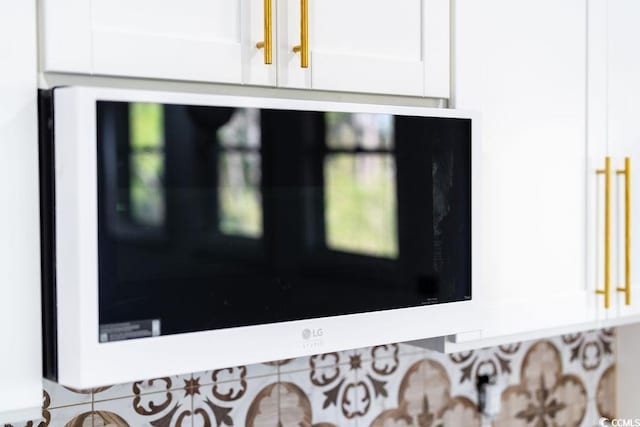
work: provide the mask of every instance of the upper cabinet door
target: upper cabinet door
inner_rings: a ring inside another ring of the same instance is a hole
[[[242,49],[240,23],[241,0],[212,1],[205,0],[91,0],[91,31],[93,50],[93,72],[97,74],[107,74],[190,80],[213,81],[241,83],[241,59]]]
[[[172,79],[242,83],[243,38],[241,22],[242,10],[241,0],[214,1],[204,0],[183,0],[178,2],[173,0],[44,0],[42,6],[43,39],[43,67],[45,71],[57,71]],[[251,32],[250,18],[245,30]]]
[[[586,0],[530,0],[514,2],[510,0],[455,0],[455,81],[454,104],[456,108],[482,111],[482,213],[481,245],[482,285],[473,295],[488,311],[486,319],[494,323],[479,324],[485,335],[514,334],[593,320],[587,308],[593,306],[594,294],[585,284],[586,126]]]
[[[638,124],[638,101],[640,97],[640,52],[638,48],[640,41],[640,2],[633,0],[608,0],[607,5],[607,74],[606,89],[608,94],[607,131],[608,149],[613,169],[612,184],[612,215],[614,219],[612,231],[612,247],[615,255],[612,270],[612,292],[620,316],[640,315],[640,227],[638,223],[640,216],[640,130]],[[627,181],[625,162],[625,158],[629,159],[630,173]],[[630,294],[628,301],[624,290],[629,285]]]
[[[450,0],[401,0],[395,3],[384,0],[243,0],[212,1],[205,0],[41,0],[42,48],[42,69],[47,72],[62,72],[210,82],[235,83],[269,86],[448,98],[450,93]]]
[[[449,97],[449,0],[403,0],[395,2],[384,0],[354,0],[346,2],[338,0],[281,0],[279,10],[279,69],[278,85],[288,87],[298,87],[331,90],[445,97]],[[294,52],[293,47],[300,45],[300,50]]]
[[[91,2],[87,0],[42,0],[37,3],[40,23],[40,42],[39,49],[42,71],[57,72],[64,72],[90,74],[92,70],[91,21]]]
[[[276,22],[276,0],[242,0],[241,25],[243,40],[242,83],[265,86],[275,86],[277,69],[276,46],[277,39]]]

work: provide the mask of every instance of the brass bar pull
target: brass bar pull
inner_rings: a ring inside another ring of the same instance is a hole
[[[631,305],[631,290],[630,269],[631,265],[630,244],[631,237],[630,234],[631,209],[630,186],[631,169],[630,158],[626,156],[625,161],[625,168],[621,170],[616,171],[618,175],[624,175],[625,179],[625,282],[624,287],[618,287],[616,291],[625,293],[625,305]]]
[[[309,68],[309,57],[308,34],[308,0],[300,0],[301,18],[300,23],[301,27],[300,31],[301,37],[301,44],[293,47],[293,52],[301,54],[301,68]]]
[[[611,234],[610,236],[611,227],[611,158],[606,156],[605,163],[605,168],[596,170],[597,175],[605,175],[605,247],[604,249],[605,265],[604,289],[597,289],[595,294],[604,295],[604,303],[605,309],[610,308],[610,299],[611,253]]]
[[[272,64],[272,0],[264,0],[264,41],[261,41],[256,44],[256,48],[260,49],[264,49],[264,64]]]

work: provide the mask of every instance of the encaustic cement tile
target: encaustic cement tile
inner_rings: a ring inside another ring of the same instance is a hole
[[[361,406],[360,410],[361,414],[357,420],[358,426],[369,426],[381,413],[398,407],[402,381],[408,369],[417,362],[425,358],[426,352],[400,355],[396,352],[397,348],[393,345],[374,347],[370,350],[371,357],[357,365],[356,371],[357,381],[359,385],[357,389],[357,398]],[[388,357],[389,352],[394,356]]]
[[[169,427],[192,427],[193,423],[192,404],[192,396],[189,389],[169,391],[137,395],[124,398],[95,402],[92,415],[93,427],[119,427],[140,426]]]
[[[201,385],[197,382],[192,386],[194,427],[230,425],[239,426],[249,425],[248,417],[252,418],[254,424],[259,417],[262,422],[270,418],[277,418],[277,395],[271,396],[272,402],[266,402],[258,408],[257,414],[251,412],[252,405],[259,395],[266,394],[262,391],[278,381],[277,373],[269,376],[264,375],[250,378],[247,376],[249,369],[245,367],[239,367],[222,370],[217,375],[213,374],[214,382],[209,384]],[[194,376],[194,381],[199,381],[199,377]]]
[[[286,373],[309,370],[318,365],[324,366],[335,365],[347,365],[350,363],[350,359],[356,350],[346,350],[344,351],[334,352],[309,356],[305,356],[297,358],[284,360],[277,362],[280,373]]]
[[[454,394],[463,395],[472,400],[477,400],[477,390],[476,385],[478,377],[484,375],[496,377],[496,387],[500,388],[499,393],[510,384],[518,382],[519,369],[522,358],[528,347],[529,343],[515,343],[511,344],[447,355],[445,360],[441,360],[437,355],[429,354],[434,358],[441,361],[449,373]]]
[[[241,375],[245,378],[253,378],[278,375],[278,362],[272,362],[270,363],[264,363],[248,365],[198,372],[192,374],[194,378],[198,378],[201,385],[221,383],[232,381],[236,381]]]
[[[579,426],[584,421],[588,402],[587,391],[581,378],[564,370],[561,353],[553,342],[549,340],[543,340],[532,343],[524,357],[520,371],[520,382],[507,388],[502,394],[500,420],[511,420],[518,425],[530,427],[545,425]]]
[[[50,398],[49,408],[55,408],[72,405],[77,405],[87,403],[91,403],[91,396],[92,390],[80,390],[66,387],[47,379],[43,379],[43,385],[44,389],[48,394]]]
[[[91,404],[84,404],[54,409],[50,410],[50,420],[47,426],[82,427],[88,426],[93,427],[90,416],[92,408]]]
[[[184,375],[178,375],[120,384],[98,388],[93,390],[93,401],[95,402],[120,398],[138,395],[162,392],[169,390],[178,390],[183,389],[187,386],[188,382],[192,377],[191,373]]]
[[[603,373],[598,382],[595,393],[596,396],[593,400],[595,409],[596,409],[599,416],[611,419],[615,418],[616,402],[616,365],[610,365],[608,369]]]
[[[584,383],[589,395],[589,399],[596,399],[595,394],[601,377],[615,362],[614,350],[615,334],[614,329],[602,329],[557,337],[551,340],[556,344],[561,351],[566,372],[571,373],[581,378]]]
[[[340,361],[347,354],[329,353],[309,357],[309,368],[301,371],[287,372],[280,372],[280,409],[283,419],[283,423],[293,427],[300,417],[304,416],[304,420],[310,424],[327,423],[342,426],[355,426],[359,411],[356,390],[358,386],[357,382],[356,369],[352,366],[357,362],[352,354],[347,360],[348,364]]]
[[[446,369],[440,361],[427,357],[413,362],[402,371],[397,397],[396,406],[382,411],[371,422],[371,427],[386,427],[431,426],[455,426],[478,427],[482,424],[476,408],[476,404],[467,397],[452,395],[452,386]]]

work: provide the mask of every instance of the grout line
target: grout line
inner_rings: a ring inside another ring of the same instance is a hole
[[[52,407],[47,408],[48,412],[49,411],[68,408],[72,407],[83,406],[87,405],[93,405],[93,404],[93,402],[89,401],[90,402],[77,403]],[[92,406],[92,408],[93,410],[93,406]]]
[[[361,388],[357,386],[356,386],[354,390],[356,405],[360,403],[360,394]],[[354,384],[358,384],[360,380],[360,378],[359,373],[360,369],[355,369],[353,373]],[[359,417],[354,417],[353,422],[354,427],[358,427],[359,423]],[[370,401],[371,403],[369,404],[373,404],[375,402],[375,398],[372,396]],[[345,375],[349,375],[348,371]],[[347,378],[346,376],[343,378]],[[356,410],[360,410],[359,408]],[[370,411],[366,411],[367,413]]]
[[[119,396],[108,397],[101,399],[95,399],[97,398],[92,399],[92,403],[95,402],[103,402],[107,401],[123,399],[128,398],[132,398],[138,396],[144,396],[162,393],[170,393],[180,391],[185,391],[187,387],[181,387],[177,388],[172,388],[163,390],[151,391],[142,392],[137,394],[133,393],[133,392]],[[69,405],[72,406],[74,405]]]
[[[295,374],[304,373],[312,371],[312,369],[310,368],[300,368],[302,369],[285,370],[281,372],[279,372],[278,376],[285,375]],[[324,367],[322,368],[329,368],[337,365]],[[280,380],[280,378],[277,379]]]
[[[194,427],[195,420],[195,416],[194,409],[195,411],[194,404],[195,394],[190,392],[190,399],[191,423],[191,427]],[[189,375],[191,375],[191,380],[195,379],[194,378],[193,373]],[[199,387],[198,389],[198,394],[199,392]]]
[[[317,366],[314,368],[310,367],[300,368],[293,368],[290,370],[282,370],[281,369],[280,374],[291,374],[305,372],[313,371],[314,370],[334,368],[338,367],[341,368],[345,367],[350,365],[347,363],[340,363],[342,364],[337,364],[323,365]]]
[[[172,393],[176,391],[181,391],[181,389],[175,389],[177,390],[172,390],[160,391],[152,393],[148,393],[135,395],[130,395],[118,397],[113,397],[95,401],[94,403],[101,403],[127,399],[132,399],[139,396],[147,396],[164,393]]]
[[[207,386],[217,384],[222,384],[240,381],[240,378],[231,379],[225,380],[214,381],[211,379],[211,375],[205,375],[206,381],[202,383],[199,383],[199,386]],[[246,376],[245,379],[248,380],[255,379],[259,379],[267,377],[272,377],[277,375],[277,370],[272,373],[266,374],[261,374]]]
[[[223,385],[235,382],[240,382],[240,378],[235,380],[225,381],[213,382],[199,383],[199,388],[206,387],[217,385]],[[246,381],[263,379],[271,377],[277,377],[277,374],[273,373],[275,374],[258,376],[246,377],[245,379]]]
[[[63,405],[50,408],[53,409],[60,407],[73,406],[96,402],[101,402],[138,396],[170,392],[182,391],[186,391],[186,386],[182,385],[180,386],[172,387],[168,389],[151,391],[141,391],[140,393],[136,394],[131,391],[125,394],[117,396],[102,398],[98,396],[102,393],[91,393],[91,399],[89,402],[67,405]],[[207,380],[199,384],[200,387],[204,387],[211,386],[215,384],[224,384],[239,381],[241,378],[224,380],[213,382],[210,375],[203,375]],[[245,377],[246,380],[257,379],[276,376],[278,375],[277,370],[274,373],[266,374],[253,375]],[[196,375],[198,373],[192,373],[190,379],[192,380],[197,377],[201,379],[203,378]],[[132,384],[125,384],[132,387]],[[120,386],[123,384],[119,384],[115,386]],[[180,378],[183,382],[184,378]],[[129,391],[132,388],[128,387]]]
[[[277,397],[277,412],[278,426],[282,425],[281,406],[281,394],[280,396],[281,389],[280,385],[281,379],[281,373],[280,371],[281,365],[276,365],[276,384],[278,396]],[[313,419],[309,421],[313,422]]]

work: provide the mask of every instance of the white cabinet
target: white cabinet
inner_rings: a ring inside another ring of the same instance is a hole
[[[252,17],[250,6],[258,7],[258,2],[243,2],[239,0],[218,1],[196,0],[185,0],[178,2],[171,0],[42,0],[43,46],[43,67],[45,71],[56,71],[157,78],[242,83],[243,45],[249,43],[254,22],[241,22],[241,16]],[[262,19],[254,25],[262,29]],[[253,61],[247,61],[247,65],[257,66]]]
[[[606,25],[606,30],[600,37],[600,43],[606,51],[605,59],[599,62],[600,68],[605,67],[601,74],[606,77],[598,82],[607,102],[597,119],[605,123],[607,154],[611,159],[612,174],[611,197],[611,275],[612,311],[621,319],[633,316],[640,316],[640,253],[638,244],[640,240],[640,228],[637,223],[640,218],[640,175],[637,170],[640,165],[640,127],[638,127],[638,101],[640,97],[640,30],[638,23],[640,19],[640,3],[633,0],[607,0],[599,4],[605,13],[600,15],[601,25]],[[629,185],[627,189],[626,174],[619,173],[625,169],[625,161],[628,157],[630,165]],[[623,290],[627,282],[627,274],[629,274],[630,297],[627,302]],[[630,230],[627,237],[627,207]]]
[[[588,76],[586,89],[587,95],[587,170],[586,175],[588,192],[586,208],[587,222],[586,234],[587,238],[586,252],[587,260],[586,280],[591,293],[589,301],[589,308],[595,315],[595,319],[601,321],[615,321],[617,316],[613,298],[615,290],[606,292],[607,286],[613,287],[611,280],[611,271],[607,271],[607,259],[611,260],[613,249],[612,245],[607,248],[606,242],[611,240],[611,236],[607,234],[607,227],[611,231],[613,217],[607,209],[606,197],[607,193],[607,125],[606,121],[607,109],[607,44],[606,1],[598,0],[588,0],[587,33],[588,40],[587,51]],[[616,177],[609,175],[609,183]],[[608,167],[613,168],[614,164],[610,162]]]
[[[242,39],[240,28],[240,0],[219,1],[197,0],[184,0],[177,2],[170,0],[91,0],[91,13],[92,64],[94,73],[192,80],[212,80],[224,82],[241,82],[241,70]]]
[[[11,424],[17,425],[26,420],[40,418],[42,402],[42,391],[40,280],[38,178],[37,91],[36,84],[37,70],[35,2],[26,1],[6,4],[0,17],[0,39],[12,42],[0,43],[0,54],[4,60],[0,71],[0,188],[0,342],[2,346],[0,353],[0,425]]]
[[[403,0],[391,3],[384,0],[355,0],[347,2],[336,0],[281,0],[279,10],[280,36],[278,44],[279,60],[282,65],[278,80],[279,85],[289,87],[308,87],[316,89],[383,93],[449,98],[449,0]],[[308,41],[308,51],[293,53],[293,47]],[[300,66],[308,58],[308,67]],[[302,31],[306,24],[309,30]]]
[[[450,0],[403,0],[396,2],[377,0],[355,0],[347,2],[332,0],[232,0],[225,1],[187,0],[41,0],[42,46],[42,67],[44,71],[231,83],[449,98],[450,73]],[[265,41],[265,33],[271,34],[273,61],[265,63],[264,48],[258,48],[256,43]],[[292,51],[296,45],[305,46],[298,52]],[[305,67],[301,66],[301,56],[305,56]]]
[[[474,290],[474,297],[487,314],[477,322],[483,337],[500,336],[595,321],[595,293],[586,282],[586,217],[585,212],[587,189],[586,84],[587,80],[587,5],[585,0],[530,0],[515,2],[508,0],[457,0],[455,4],[454,65],[454,108],[479,110],[482,114],[482,198],[481,286]]]
[[[640,174],[635,172],[640,159],[640,131],[636,123],[640,90],[640,56],[638,52],[640,4],[633,0],[573,0],[565,2],[539,1],[519,2],[517,6],[505,0],[491,0],[480,5],[471,0],[457,0],[455,13],[454,106],[483,111],[483,181],[482,286],[474,295],[488,312],[478,324],[483,340],[447,346],[449,351],[500,343],[508,336],[510,341],[600,326],[613,326],[640,321],[640,251],[636,250],[640,237],[640,227],[633,226],[640,218]]]

